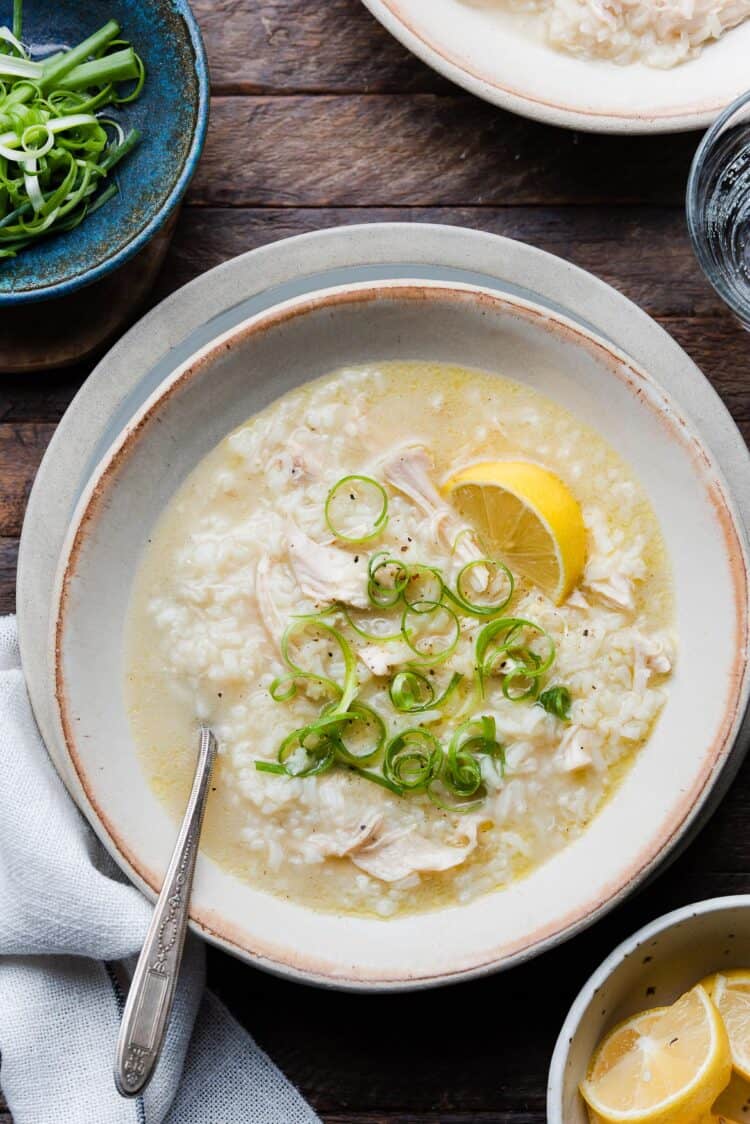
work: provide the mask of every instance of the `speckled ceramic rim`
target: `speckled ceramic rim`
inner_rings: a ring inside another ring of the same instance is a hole
[[[644,926],[625,940],[606,958],[589,978],[578,994],[571,1007],[559,1034],[550,1064],[547,1094],[547,1120],[553,1124],[564,1124],[559,1111],[562,1101],[563,1085],[570,1046],[593,997],[605,984],[626,958],[641,946],[674,927],[694,917],[730,909],[745,908],[750,910],[750,895],[730,895],[689,904],[661,916]]]
[[[571,339],[597,357],[640,398],[645,383],[654,399],[641,398],[645,405],[659,413],[668,435],[710,470],[705,485],[721,524],[734,585],[737,619],[736,659],[721,726],[692,788],[651,837],[636,861],[613,878],[605,894],[574,914],[553,920],[541,931],[527,936],[472,965],[418,978],[341,978],[328,973],[318,964],[291,964],[278,950],[251,948],[252,937],[229,927],[214,913],[209,917],[197,910],[192,915],[192,925],[209,940],[251,962],[277,973],[337,988],[373,990],[409,990],[468,979],[517,964],[566,939],[591,924],[640,884],[683,838],[711,793],[729,756],[747,703],[749,685],[747,658],[748,620],[747,562],[743,534],[723,484],[719,468],[670,398],[644,371],[616,349],[569,320],[532,303],[474,287],[420,282],[396,282],[350,286],[301,297],[251,318],[210,343],[175,371],[139,409],[98,467],[79,502],[59,564],[53,612],[52,674],[55,685],[58,736],[83,792],[85,814],[116,861],[140,887],[154,897],[159,883],[119,837],[95,798],[76,749],[73,723],[69,717],[62,653],[71,585],[80,553],[99,508],[115,485],[118,466],[137,451],[138,437],[159,415],[161,408],[180,388],[211,366],[216,355],[253,336],[321,308],[376,299],[427,300],[472,300],[489,309],[500,309],[537,324],[539,328]],[[673,420],[661,408],[661,403],[672,406]]]
[[[200,31],[187,0],[173,0],[175,10],[183,19],[188,30],[194,55],[195,67],[198,84],[198,99],[196,107],[196,121],[191,144],[178,177],[169,194],[158,210],[143,228],[119,250],[95,267],[75,276],[52,285],[15,292],[0,292],[0,306],[33,302],[64,296],[96,281],[117,268],[143,248],[164,224],[180,202],[195,171],[204,144],[208,121],[210,97],[210,82],[206,55]]]
[[[530,118],[562,127],[594,132],[637,134],[686,131],[707,126],[724,107],[725,101],[680,106],[653,114],[634,112],[630,114],[610,110],[592,108],[584,112],[566,105],[537,98],[520,90],[503,85],[491,75],[471,68],[463,59],[446,51],[445,46],[434,41],[422,28],[418,28],[404,15],[400,0],[361,0],[382,25],[409,50],[442,75],[483,99],[511,111]]]

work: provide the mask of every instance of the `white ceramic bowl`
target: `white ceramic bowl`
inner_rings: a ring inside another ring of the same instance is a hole
[[[728,760],[747,699],[747,557],[744,539],[719,469],[690,422],[653,381],[622,354],[567,319],[527,302],[473,287],[421,282],[383,282],[329,290],[290,301],[245,322],[208,345],[167,379],[134,417],[103,459],[78,504],[58,569],[49,659],[56,686],[55,755],[66,763],[67,779],[86,814],[119,864],[150,895],[159,887],[176,829],[145,782],[134,753],[123,698],[122,634],[132,579],[150,529],[185,476],[226,433],[287,389],[343,365],[400,357],[460,362],[531,383],[595,427],[633,464],[656,508],[674,564],[681,652],[665,711],[645,751],[586,833],[545,865],[508,889],[463,906],[390,921],[322,914],[262,893],[238,881],[203,856],[199,863],[192,911],[193,923],[209,939],[255,963],[283,973],[335,986],[370,989],[427,986],[511,965],[578,931],[636,886],[693,825]]]
[[[750,967],[750,894],[713,899],[689,905],[656,919],[622,943],[601,965],[584,986],[574,1002],[558,1038],[551,1063],[548,1087],[547,1124],[588,1124],[588,1115],[578,1090],[592,1052],[606,1031],[620,1020],[646,1008],[670,1004],[708,974],[721,969]]]
[[[670,132],[707,126],[717,114],[748,87],[747,57],[750,52],[750,21],[726,33],[723,38],[707,47],[700,56],[667,71],[635,63],[625,66],[601,60],[590,61],[560,52],[519,32],[488,0],[362,0],[377,19],[411,51],[448,78],[486,100],[523,115],[556,125],[597,132],[629,133]]]

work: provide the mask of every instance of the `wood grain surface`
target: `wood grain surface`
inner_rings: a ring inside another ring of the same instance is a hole
[[[207,146],[151,300],[158,300],[199,273],[238,253],[283,237],[334,225],[395,220],[460,224],[528,241],[594,272],[643,307],[673,335],[711,379],[748,439],[750,435],[749,341],[701,276],[688,244],[682,205],[687,173],[698,137],[613,138],[564,132],[514,117],[466,96],[408,55],[355,0],[194,0],[209,52],[215,94]],[[749,891],[750,764],[745,766],[712,822],[665,874],[627,904],[569,944],[515,971],[451,989],[396,997],[347,996],[284,983],[210,951],[209,982],[311,1102],[327,1124],[543,1124],[547,1067],[557,1033],[573,996],[601,958],[634,928],[671,907],[708,896]],[[29,488],[55,426],[89,369],[81,366],[42,375],[4,376],[0,382],[0,609],[12,611],[17,543]],[[41,1124],[60,1121],[53,1105]]]

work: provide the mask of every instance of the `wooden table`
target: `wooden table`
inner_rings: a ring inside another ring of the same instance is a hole
[[[240,252],[289,235],[339,224],[388,220],[438,221],[461,224],[522,239],[567,258],[613,284],[663,324],[714,382],[747,438],[750,431],[749,340],[703,280],[689,248],[681,202],[697,134],[647,138],[600,137],[557,130],[509,115],[464,94],[429,71],[388,36],[356,0],[194,0],[213,68],[214,100],[206,150],[152,299],[156,301],[200,272]],[[750,761],[709,826],[668,871],[640,895],[573,942],[519,970],[446,990],[392,997],[347,996],[281,982],[213,951],[209,955],[210,984],[330,1124],[543,1124],[547,1067],[560,1024],[575,993],[594,967],[617,942],[646,920],[689,900],[750,890],[750,842],[745,832],[750,810]],[[88,370],[75,369],[42,375],[5,377],[0,383],[0,601],[3,612],[13,610],[15,559],[26,498],[47,441]]]

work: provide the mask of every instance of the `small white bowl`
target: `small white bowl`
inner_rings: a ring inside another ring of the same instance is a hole
[[[548,1081],[547,1124],[589,1124],[586,1109],[578,1090],[592,1052],[606,1031],[619,1021],[646,1008],[670,1004],[708,974],[718,970],[750,967],[750,894],[711,899],[686,906],[663,916],[645,926],[625,941],[606,959],[583,987],[572,1006],[558,1038],[552,1059]]]

